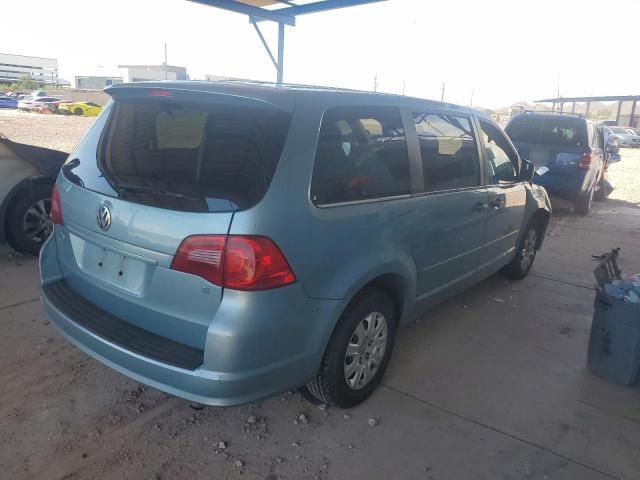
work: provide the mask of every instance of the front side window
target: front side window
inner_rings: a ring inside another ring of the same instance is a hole
[[[410,194],[409,159],[404,131],[399,110],[395,108],[383,107],[334,107],[325,113],[320,130],[311,189],[311,196],[314,203],[320,205],[364,200]]]
[[[480,119],[481,132],[485,148],[485,168],[487,175],[487,184],[498,184],[515,182],[518,178],[516,166],[518,161],[517,155],[509,143],[506,137],[499,128],[483,119]]]
[[[421,154],[424,178],[424,192],[431,192],[478,186],[480,182],[478,155],[477,146],[471,126],[470,120],[466,117],[441,113],[414,113],[413,117],[419,141]]]

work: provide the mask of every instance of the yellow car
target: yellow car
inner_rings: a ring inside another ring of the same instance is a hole
[[[80,116],[96,116],[102,111],[102,107],[92,102],[69,102],[67,103],[61,103],[58,108],[59,113],[66,114],[72,114]]]

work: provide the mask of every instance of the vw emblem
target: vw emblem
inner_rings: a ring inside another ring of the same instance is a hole
[[[106,205],[102,205],[98,208],[97,215],[97,222],[100,228],[105,231],[109,229],[111,225],[111,213],[109,209]]]

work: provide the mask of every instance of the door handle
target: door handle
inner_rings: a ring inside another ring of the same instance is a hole
[[[489,207],[486,203],[480,202],[478,202],[474,205],[473,210],[473,211],[479,213],[485,211],[489,209]]]
[[[504,207],[505,203],[505,199],[501,197],[497,197],[490,205],[492,208],[497,209]]]

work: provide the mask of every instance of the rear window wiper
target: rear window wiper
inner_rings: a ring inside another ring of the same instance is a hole
[[[183,199],[196,201],[200,201],[202,199],[196,197],[183,194],[145,186],[126,184],[117,184],[113,187],[117,190],[121,190],[126,192],[130,192],[145,193]]]

